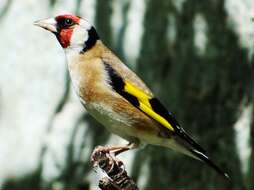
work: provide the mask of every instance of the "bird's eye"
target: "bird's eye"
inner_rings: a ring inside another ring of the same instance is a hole
[[[66,20],[65,18],[65,24],[66,26],[70,26],[74,24],[72,19],[67,18]]]

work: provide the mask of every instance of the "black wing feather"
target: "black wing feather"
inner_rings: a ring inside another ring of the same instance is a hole
[[[158,114],[162,116],[171,124],[175,131],[178,136],[179,136],[188,142],[192,147],[201,152],[204,153],[206,152],[203,148],[190,137],[179,124],[175,118],[160,102],[157,98],[152,98],[150,101],[150,103],[154,111],[158,113]]]

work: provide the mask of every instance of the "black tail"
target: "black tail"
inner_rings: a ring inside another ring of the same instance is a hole
[[[203,153],[198,151],[194,149],[190,149],[191,153],[200,160],[204,162],[209,166],[215,170],[216,172],[224,177],[228,180],[231,180],[228,174],[223,171],[214,163],[204,154]]]

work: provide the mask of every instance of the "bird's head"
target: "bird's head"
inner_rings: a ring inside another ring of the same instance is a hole
[[[43,28],[53,33],[56,37],[61,45],[64,49],[67,48],[77,49],[79,51],[85,51],[93,46],[99,38],[95,29],[89,22],[82,18],[74,15],[68,14],[62,14],[64,15],[59,15],[54,18],[43,19],[35,22],[34,24]]]

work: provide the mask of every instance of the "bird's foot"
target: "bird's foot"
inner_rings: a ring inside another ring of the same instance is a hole
[[[120,150],[119,149],[118,147],[110,146],[97,146],[94,150],[91,155],[91,161],[93,165],[93,167],[97,167],[101,163],[103,163],[103,161],[108,161],[110,166],[114,166],[112,165],[117,164],[118,167],[121,167],[123,164],[123,162],[117,158],[116,157],[116,153],[115,155],[116,150]]]

